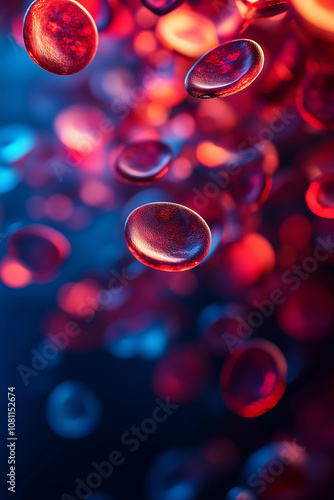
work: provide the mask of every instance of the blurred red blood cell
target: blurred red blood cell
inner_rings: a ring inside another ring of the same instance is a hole
[[[27,12],[24,21],[23,33],[25,45],[28,53],[35,63],[49,72],[61,75],[70,75],[78,72],[85,68],[94,58],[98,44],[98,34],[94,20],[84,7],[74,0],[37,0],[32,3]]]
[[[219,97],[224,97],[241,91],[252,83],[262,70],[264,59],[263,51],[259,44],[251,40],[244,39],[227,42],[213,49],[200,58],[189,71],[186,77],[185,86],[189,94],[195,97],[205,99]]]
[[[325,218],[334,219],[334,172],[324,174],[314,180],[310,185],[305,195],[306,202],[310,210],[315,214],[321,217]]]
[[[280,228],[279,233],[279,238],[282,244],[285,245],[290,246],[296,249],[301,249],[305,247],[309,242],[311,238],[312,234],[312,226],[309,220],[304,216],[298,214],[294,214],[285,219]]]
[[[174,348],[167,353],[158,363],[154,371],[153,376],[152,384],[154,392],[160,397],[164,399],[168,398],[172,403],[189,403],[197,399],[204,388],[210,377],[211,371],[206,357],[198,345],[193,344],[191,345],[182,345]]]
[[[151,182],[163,176],[167,171],[173,157],[172,149],[162,141],[154,140],[144,140],[127,144],[122,150],[116,160],[115,166],[117,172],[122,179],[128,181],[133,182],[138,184]]]
[[[7,250],[9,257],[15,259],[25,268],[32,273],[33,278],[39,280],[43,280],[47,279],[55,273],[63,263],[70,253],[71,248],[67,239],[58,231],[48,226],[36,224],[22,227],[13,232],[9,237],[7,243]]]
[[[301,279],[291,272],[290,275],[286,277],[293,288],[300,285],[279,308],[277,317],[280,328],[290,336],[300,341],[312,341],[321,339],[331,331],[334,320],[334,296],[325,286],[312,282],[301,283]],[[303,261],[304,265],[300,270],[300,276],[304,275],[305,279],[309,279],[309,272],[314,272],[318,266],[315,258],[311,257]]]
[[[307,123],[315,128],[322,130],[334,130],[334,71],[319,71],[305,78],[298,90],[296,98],[297,108],[304,119]]]
[[[298,20],[298,24],[302,24],[308,33],[314,36],[333,42],[334,40],[334,17],[333,0],[290,0],[292,6]]]
[[[237,6],[242,16],[247,19],[250,19],[266,17],[271,17],[282,13],[288,10],[288,0],[236,0]]]
[[[275,406],[281,398],[285,390],[286,383],[287,367],[286,361],[282,353],[275,345],[268,341],[264,340],[257,340],[255,341],[247,341],[242,345],[238,346],[229,356],[226,360],[221,372],[220,381],[223,398],[228,408],[233,412],[241,416],[249,418],[258,416],[267,412]]]
[[[172,11],[181,5],[184,1],[185,0],[142,0],[143,5],[153,12],[154,13],[158,15],[163,15],[168,13]]]
[[[128,217],[125,224],[125,240],[130,250],[139,261],[150,267],[166,271],[184,271],[196,267],[206,256],[211,246],[211,234],[208,225],[197,213],[190,209],[181,205],[165,202],[158,202],[143,205],[134,210]]]
[[[157,37],[165,47],[172,49],[188,57],[199,57],[204,52],[209,50],[216,46],[219,42],[215,26],[211,20],[195,11],[188,9],[182,8],[168,14],[160,19],[157,24],[156,31]]]

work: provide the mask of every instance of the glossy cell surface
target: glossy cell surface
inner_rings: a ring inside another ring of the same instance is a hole
[[[299,111],[306,122],[317,129],[324,130],[334,130],[334,72],[317,72],[305,78],[304,81],[298,90],[296,102]]]
[[[307,204],[309,208],[314,214],[324,218],[334,219],[334,172],[324,174],[314,180],[310,185],[305,195],[305,199]]]
[[[172,149],[162,141],[154,140],[146,140],[127,144],[120,153],[115,164],[116,171],[120,177],[124,180],[135,183],[148,183],[163,176],[167,171],[173,157]]]
[[[185,0],[142,0],[142,3],[150,10],[154,13],[158,15],[163,15],[168,13],[172,11],[181,5],[184,1]]]
[[[84,7],[74,0],[36,0],[29,8],[25,17],[23,31],[25,45],[28,53],[35,63],[47,71],[60,75],[70,75],[78,72],[85,68],[93,59],[97,50],[98,40],[97,28],[92,17]]]
[[[225,97],[241,91],[252,83],[262,70],[264,59],[263,52],[259,44],[251,40],[243,39],[227,42],[217,47],[207,53],[198,60],[190,70],[187,75],[185,81],[185,87],[189,94],[195,97],[205,99],[219,97]]]
[[[165,271],[184,271],[196,267],[206,256],[211,246],[211,234],[208,225],[197,213],[188,208],[178,204],[163,202],[145,204],[134,210],[128,217],[125,224],[125,240],[130,250],[139,261],[150,267]]]
[[[282,353],[275,345],[268,341],[264,340],[258,340],[254,341],[247,341],[243,344],[235,348],[226,360],[221,373],[220,380],[220,385],[225,403],[231,411],[243,417],[249,418],[258,416],[267,412],[275,406],[281,398],[285,390],[286,382],[287,366],[286,361]]]
[[[237,0],[236,3],[239,10],[243,17],[247,19],[250,19],[266,17],[271,17],[282,13],[288,10],[288,2],[285,0]]]
[[[100,401],[92,390],[83,384],[75,381],[65,381],[55,387],[49,396],[46,409],[46,418],[49,425],[54,432],[63,437],[70,439],[79,439],[90,435],[98,426],[100,422],[102,414],[102,409]]]
[[[58,231],[48,226],[36,224],[22,227],[13,232],[9,237],[7,241],[7,252],[9,256],[19,262],[25,268],[33,274],[34,278],[43,280],[47,279],[57,271],[69,255],[71,249],[68,240]]]

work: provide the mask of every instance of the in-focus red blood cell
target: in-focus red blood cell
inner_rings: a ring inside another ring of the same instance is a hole
[[[288,2],[285,0],[236,0],[237,6],[242,16],[247,19],[250,19],[266,17],[271,17],[282,13],[288,10]]]
[[[329,72],[318,72],[306,78],[298,91],[296,100],[298,109],[305,121],[315,128],[322,130],[327,129],[334,130],[334,71]]]
[[[23,227],[13,232],[9,237],[7,243],[7,249],[8,255],[16,260],[23,266],[32,273],[34,278],[43,280],[46,279],[56,272],[70,253],[70,245],[67,239],[58,231],[48,226],[36,224]]]
[[[185,86],[189,94],[195,97],[205,99],[217,97],[224,97],[241,91],[252,83],[262,70],[264,59],[263,51],[259,44],[251,40],[245,39],[241,39],[228,42],[213,49],[200,58],[189,71],[186,77]]]
[[[181,5],[185,1],[183,0],[142,0],[142,3],[150,10],[154,13],[158,15],[163,15],[168,13],[172,11]]]
[[[129,215],[125,224],[125,239],[130,250],[139,261],[150,267],[166,271],[184,271],[196,267],[206,256],[211,246],[211,234],[208,225],[197,213],[188,208],[178,204],[163,202],[158,202],[140,206]]]
[[[29,8],[25,17],[23,31],[25,45],[28,53],[35,63],[49,72],[61,75],[69,75],[79,72],[91,62],[95,55],[98,43],[98,35],[96,26],[92,17],[84,7],[74,0],[36,0]]]
[[[275,345],[268,341],[264,340],[258,340],[256,341],[249,341],[237,347],[228,357],[223,367],[220,378],[220,384],[224,400],[229,409],[238,415],[249,418],[258,416],[267,412],[275,406],[281,398],[285,390],[286,382],[287,366],[286,361],[282,353]]]
[[[124,180],[136,183],[145,183],[150,182],[163,176],[167,171],[173,157],[172,149],[163,142],[156,140],[145,140],[127,144],[122,150],[116,161],[116,170],[120,177]]]
[[[310,185],[307,191],[305,196],[306,202],[310,210],[315,214],[321,217],[333,219],[334,217],[334,172],[332,173],[327,173],[322,175],[313,181]]]

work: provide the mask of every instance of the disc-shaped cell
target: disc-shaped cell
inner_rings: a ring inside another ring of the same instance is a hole
[[[307,123],[316,128],[322,130],[334,130],[334,71],[329,71],[325,72],[319,71],[307,77],[298,89],[296,101],[299,112]]]
[[[310,210],[315,214],[321,217],[333,219],[334,217],[334,172],[324,174],[314,180],[310,185],[307,191],[305,196],[306,202]]]
[[[290,0],[291,5],[300,25],[301,23],[308,33],[319,38],[333,42],[334,40],[334,17],[333,0]]]
[[[225,97],[236,93],[244,89],[252,83],[262,70],[264,59],[263,51],[259,44],[251,40],[245,39],[241,39],[224,43],[205,54],[199,59],[189,71],[185,80],[185,87],[189,94],[195,97],[205,99],[219,97]]]
[[[55,387],[49,396],[46,409],[46,416],[48,424],[55,433],[63,437],[71,439],[79,439],[90,435],[98,426],[100,422],[102,414],[102,409],[100,401],[92,390],[83,384],[75,381],[65,381]]]
[[[258,416],[267,412],[275,406],[281,398],[285,390],[286,383],[287,367],[286,361],[282,353],[275,345],[268,341],[264,340],[259,340],[255,341],[249,341],[237,347],[229,356],[226,360],[221,373],[220,380],[220,385],[225,403],[229,409],[240,416],[249,418]]]
[[[35,63],[47,71],[61,75],[70,75],[78,72],[85,68],[94,58],[98,44],[98,34],[95,22],[87,10],[75,0],[35,0],[28,9],[24,20],[23,33],[25,46],[29,55]]]
[[[116,171],[123,180],[139,184],[144,183],[148,183],[163,176],[167,171],[173,157],[172,149],[164,142],[157,140],[145,140],[127,144],[120,153],[115,163]]]
[[[150,267],[166,271],[184,271],[196,267],[206,256],[211,246],[211,234],[208,225],[197,213],[186,207],[177,204],[165,202],[158,202],[140,206],[131,213],[125,222],[125,240],[130,250],[139,261]]]
[[[7,242],[7,251],[9,256],[19,262],[25,268],[31,272],[34,278],[43,280],[48,278],[55,273],[70,254],[70,245],[67,239],[58,231],[48,226],[35,224],[19,228],[10,235]]]
[[[275,16],[284,12],[288,10],[288,0],[236,0],[236,4],[242,16],[246,19],[250,19]]]
[[[174,10],[181,5],[184,1],[185,0],[142,0],[142,3],[150,10],[154,13],[158,15],[163,15],[168,13]]]

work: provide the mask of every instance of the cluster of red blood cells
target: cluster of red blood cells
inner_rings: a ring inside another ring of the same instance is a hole
[[[170,332],[165,336],[172,346],[156,363],[152,377],[152,389],[159,396],[184,405],[198,400],[214,378],[227,409],[238,417],[253,418],[278,409],[294,370],[289,378],[290,341],[311,342],[326,338],[333,327],[333,294],[324,267],[333,265],[331,242],[327,242],[334,229],[334,153],[332,132],[334,128],[334,3],[317,0],[222,0],[218,2],[170,0],[142,0],[143,6],[134,0],[124,4],[109,1],[35,0],[24,15],[23,41],[30,58],[44,70],[67,78],[82,71],[82,79],[66,84],[71,100],[52,120],[60,159],[53,160],[53,183],[78,174],[77,186],[45,200],[42,189],[28,200],[27,210],[34,223],[12,228],[0,270],[0,277],[8,287],[19,288],[33,283],[42,285],[60,276],[63,263],[70,258],[71,243],[61,232],[37,220],[42,212],[47,219],[64,224],[64,232],[85,230],[100,214],[120,213],[124,225],[125,247],[119,218],[109,222],[110,242],[98,256],[105,263],[114,250],[128,270],[138,262],[145,265],[132,273],[129,283],[118,278],[119,293],[112,295],[113,286],[101,277],[94,266],[83,277],[62,284],[57,294],[58,310],[48,313],[44,329],[62,329],[74,318],[83,333],[69,343],[68,349],[90,350],[105,342],[106,325],[114,320],[117,332],[131,329],[124,318],[135,318],[136,325],[156,325],[153,309]],[[295,487],[279,479],[262,494],[243,488],[230,492],[228,499],[304,499],[305,481],[298,482],[301,468],[305,474],[304,455],[295,467],[289,463],[289,474],[296,479]],[[26,184],[36,187],[49,184],[51,173],[38,167],[58,155],[51,154],[47,145],[41,146],[13,163],[28,165]],[[198,340],[175,342],[188,318],[187,303],[194,295],[199,301],[190,312],[199,330]],[[130,340],[107,330],[111,352],[131,356]],[[76,85],[88,87],[86,102],[76,101]],[[270,330],[274,316],[282,341],[273,340]],[[217,378],[210,361],[223,358]],[[307,426],[308,410],[304,404],[296,419],[306,415],[303,425]],[[269,454],[273,461],[282,448],[274,448]],[[80,200],[80,207],[72,202],[70,192]]]

